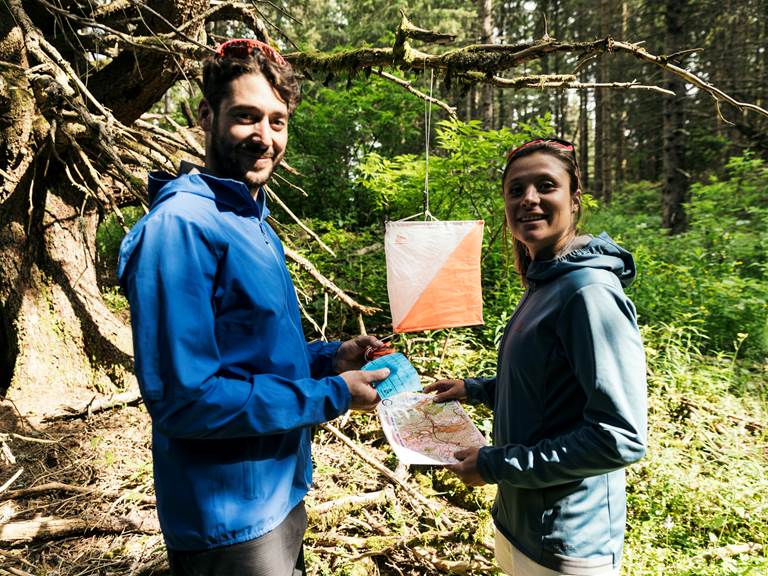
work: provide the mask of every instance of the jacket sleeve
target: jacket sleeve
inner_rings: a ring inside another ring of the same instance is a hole
[[[318,378],[337,374],[334,368],[334,361],[336,353],[341,345],[341,341],[325,342],[318,340],[307,344],[307,348],[310,359],[310,363],[312,376]]]
[[[351,402],[348,390],[341,377],[289,379],[273,374],[231,374],[222,370],[215,329],[213,298],[218,259],[215,245],[193,221],[173,215],[157,214],[135,233],[127,236],[121,248],[120,280],[130,304],[134,341],[136,372],[144,401],[158,431],[168,437],[185,438],[227,438],[274,434],[327,421],[345,412]]]
[[[467,396],[467,402],[470,404],[483,404],[492,409],[494,409],[496,381],[496,377],[491,378],[468,378],[464,379],[465,388]]]
[[[606,284],[590,284],[574,294],[562,309],[558,322],[558,334],[577,382],[587,396],[581,424],[571,431],[560,436],[543,440],[533,446],[513,445],[480,449],[478,468],[482,478],[488,482],[495,483],[504,480],[515,486],[527,488],[546,487],[605,473],[621,468],[641,458],[645,454],[646,438],[646,388],[644,351],[635,319],[634,307],[621,290]]]

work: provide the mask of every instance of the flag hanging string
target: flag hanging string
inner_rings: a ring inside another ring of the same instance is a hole
[[[431,103],[433,95],[434,70],[430,69],[430,76],[429,100],[425,99],[425,167],[424,196],[423,207],[425,220],[431,219],[435,219],[432,215],[429,208],[429,156],[430,146],[431,124],[431,114],[432,108]]]

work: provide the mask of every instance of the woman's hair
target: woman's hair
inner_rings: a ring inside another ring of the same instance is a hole
[[[233,57],[226,55],[216,54],[205,61],[203,67],[203,95],[214,112],[218,114],[221,101],[229,94],[231,82],[242,75],[252,73],[263,75],[286,103],[289,115],[293,113],[298,103],[300,94],[300,87],[292,68],[290,64],[279,58],[271,57],[260,50],[253,50],[245,57]]]
[[[504,189],[508,172],[513,162],[525,156],[540,152],[553,156],[562,162],[570,178],[570,191],[572,198],[580,190],[581,182],[580,172],[576,157],[575,146],[570,142],[555,138],[535,138],[513,149],[508,153],[505,167],[502,178],[503,193],[507,193]],[[515,268],[520,276],[523,285],[527,286],[526,274],[532,260],[525,245],[512,236],[512,241],[515,264]],[[581,216],[581,205],[579,202],[574,220],[574,231],[577,232],[576,226]]]

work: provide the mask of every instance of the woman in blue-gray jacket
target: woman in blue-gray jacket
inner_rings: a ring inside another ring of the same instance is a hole
[[[448,467],[469,486],[496,483],[499,489],[492,512],[496,528],[496,558],[505,573],[517,576],[610,576],[618,575],[622,552],[626,514],[624,467],[644,456],[646,441],[646,390],[644,353],[633,304],[622,291],[636,275],[632,256],[603,233],[597,237],[577,234],[577,225],[581,208],[579,171],[573,144],[557,139],[535,139],[509,152],[502,182],[507,221],[513,238],[516,266],[526,290],[506,328],[499,350],[496,378],[439,381],[424,388],[436,392],[435,401],[461,399],[490,406],[494,411],[494,446],[456,452],[459,463]]]

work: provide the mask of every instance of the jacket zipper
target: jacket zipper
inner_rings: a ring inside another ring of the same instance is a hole
[[[259,228],[261,232],[262,236],[270,251],[274,260],[278,266],[283,284],[286,297],[290,292],[290,287],[287,282],[286,279],[287,270],[283,270],[284,264],[280,259],[277,254],[274,247],[267,234],[263,220],[257,217],[259,224]],[[288,315],[291,325],[301,341],[305,341],[303,331],[298,329],[291,314]]]
[[[529,285],[525,291],[523,296],[514,313],[508,322],[503,335],[499,343],[499,352],[503,351],[504,344],[507,338],[509,330],[510,330],[514,320],[520,313],[527,302],[531,294],[536,291],[536,284],[529,281]],[[497,365],[497,374],[499,374],[501,358],[500,356]]]
[[[508,322],[503,335],[499,343],[499,352],[496,370],[497,378],[501,370],[502,355],[502,351],[510,329],[515,319],[520,313],[527,302],[530,296],[536,289],[535,283],[529,281],[529,285],[525,291],[521,300],[512,316]],[[500,388],[497,381],[494,401],[494,405],[498,405],[498,396]],[[494,424],[494,433],[496,433],[496,429]]]

